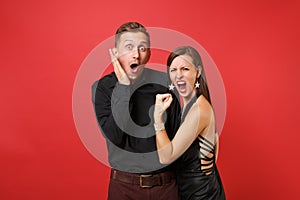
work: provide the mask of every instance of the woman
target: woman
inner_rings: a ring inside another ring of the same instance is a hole
[[[176,88],[182,99],[183,103],[181,125],[172,141],[170,141],[164,128],[163,114],[172,102],[172,98],[171,94],[157,94],[154,114],[154,126],[156,133],[156,140],[160,162],[164,164],[168,164],[174,161],[178,158],[177,175],[179,192],[183,200],[199,199],[212,200],[220,200],[225,199],[225,195],[221,181],[216,165],[218,137],[215,128],[215,122],[214,115],[201,58],[198,52],[194,48],[187,46],[176,48],[169,56],[167,62],[169,78],[171,82],[170,89]]]

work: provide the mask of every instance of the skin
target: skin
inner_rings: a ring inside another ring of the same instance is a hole
[[[196,94],[196,90],[194,86],[196,79],[202,74],[199,72],[199,68],[196,68],[192,63],[192,59],[190,56],[186,55],[183,55],[176,57],[171,64],[169,70],[170,79],[175,86],[177,90],[181,96],[183,100],[183,110],[185,107],[192,98]],[[169,94],[163,94],[163,96],[158,95],[156,98],[157,110],[155,111],[157,111],[154,115],[154,116],[156,120],[155,122],[162,122],[162,115],[165,110],[169,107],[172,101],[172,96]],[[184,83],[185,87],[180,87],[180,83]],[[161,107],[160,109],[157,107]]]
[[[177,90],[183,99],[184,106],[185,105],[186,105],[196,93],[196,91],[194,85],[196,81],[196,80],[200,75],[199,69],[194,66],[191,57],[187,55],[182,55],[177,57],[176,57],[171,64],[169,71],[171,81],[173,82]],[[184,90],[180,88],[180,83],[184,83],[185,85]]]
[[[185,152],[192,143],[198,136],[200,134],[213,143],[215,143],[215,126],[213,110],[210,104],[203,95],[200,95],[189,111],[184,122],[183,122],[172,141],[171,142],[165,130],[156,131],[156,140],[160,162],[164,164],[170,163],[177,159],[183,152]],[[175,58],[171,64],[169,71],[171,80],[176,87],[183,100],[183,109],[187,105],[196,93],[195,84],[196,80],[200,75],[199,68],[194,67],[191,56],[186,55],[182,55]],[[162,116],[173,100],[171,94],[158,94],[156,97],[156,102],[154,112],[154,121],[156,125],[164,122]]]
[[[126,32],[121,35],[116,47],[112,49],[109,49],[109,51],[114,69],[117,77],[120,84],[128,85],[133,84],[139,79],[144,69],[145,64],[149,61],[150,55],[149,43],[145,34],[141,32]],[[137,67],[133,68],[131,67],[134,63]]]

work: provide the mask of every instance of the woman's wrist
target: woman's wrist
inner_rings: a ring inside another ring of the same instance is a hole
[[[160,131],[165,130],[165,127],[163,122],[159,123],[154,123],[154,128],[156,132]]]
[[[154,115],[154,123],[156,124],[163,123],[163,119],[162,114],[157,114],[159,115]]]

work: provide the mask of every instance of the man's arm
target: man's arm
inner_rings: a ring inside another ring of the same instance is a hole
[[[102,84],[97,81],[93,84],[92,89],[92,93],[94,108],[98,123],[105,137],[111,141],[111,142],[120,147],[123,147],[126,141],[124,138],[126,135],[119,126],[120,122],[116,123],[116,121],[121,119],[116,119],[116,116],[120,116],[125,109],[128,104],[129,100],[129,93],[128,88],[122,88],[122,85],[116,85],[115,90],[113,95],[112,92],[112,88],[106,87]],[[112,101],[113,102],[114,112],[115,112],[113,115],[112,108]],[[121,124],[127,124],[123,121]],[[127,109],[128,111],[128,106]]]

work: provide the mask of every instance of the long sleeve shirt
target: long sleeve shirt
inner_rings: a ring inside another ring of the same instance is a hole
[[[123,171],[134,173],[145,173],[164,170],[164,165],[160,164],[157,153],[155,133],[153,125],[153,111],[155,103],[156,94],[169,92],[167,86],[167,77],[165,73],[160,72],[145,68],[141,77],[135,84],[127,86],[119,84],[116,76],[114,72],[102,78],[98,81],[94,83],[92,92],[94,107],[99,126],[107,142],[108,154],[108,159],[112,168]],[[165,116],[165,128],[169,134],[169,138],[173,138],[180,124],[180,105],[178,99],[172,94],[174,98],[172,103]]]

